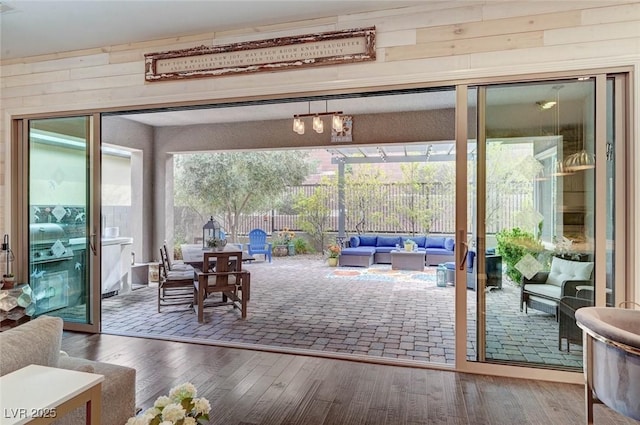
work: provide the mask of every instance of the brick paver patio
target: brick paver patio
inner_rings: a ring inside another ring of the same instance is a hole
[[[259,261],[243,266],[252,273],[252,289],[247,320],[242,320],[238,311],[226,306],[205,310],[205,323],[198,323],[194,310],[183,307],[163,307],[161,314],[156,311],[157,288],[147,287],[103,300],[102,325],[105,333],[151,337],[157,336],[210,342],[219,341],[401,359],[450,364],[454,363],[454,286],[437,287],[434,268],[426,268],[424,272],[392,272],[389,265],[376,265],[369,269],[351,267],[331,268],[320,256],[299,256],[274,258],[271,264]],[[525,315],[518,310],[519,288],[505,281],[501,290],[487,292],[487,359],[532,362],[581,368],[582,354],[580,346],[571,345],[571,354],[557,349],[558,326],[554,317],[532,311]],[[475,318],[476,292],[467,290],[469,339],[467,354],[470,359],[476,358]]]

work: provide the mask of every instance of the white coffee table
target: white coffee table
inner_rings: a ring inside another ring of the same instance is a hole
[[[35,365],[30,365],[0,377],[0,405],[2,409],[0,413],[0,425],[16,425],[29,423],[36,424],[47,424],[83,405],[86,405],[86,423],[99,424],[101,415],[101,384],[104,379],[103,375]]]
[[[413,251],[391,250],[391,258],[392,270],[410,270],[423,271],[425,266],[426,254],[424,251]]]

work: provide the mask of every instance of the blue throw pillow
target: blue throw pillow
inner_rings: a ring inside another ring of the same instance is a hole
[[[443,237],[427,237],[426,239],[425,248],[444,248],[445,246],[445,238]]]
[[[371,246],[375,247],[376,245],[377,240],[377,236],[369,236],[361,235],[360,237],[359,235],[360,241],[360,246]]]
[[[360,238],[357,236],[352,236],[350,239],[350,247],[358,247],[360,244]]]
[[[402,241],[401,237],[397,236],[378,236],[377,238],[377,242],[376,246],[383,247],[396,247],[394,246],[399,245],[403,242]]]
[[[455,242],[453,238],[446,238],[444,242],[444,248],[448,250],[453,251],[455,246]]]
[[[410,237],[417,245],[420,248],[425,248],[426,240],[427,239],[426,236],[413,236],[415,237]]]

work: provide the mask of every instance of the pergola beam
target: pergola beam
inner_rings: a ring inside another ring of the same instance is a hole
[[[350,157],[346,156],[338,157],[334,157],[330,160],[332,164],[356,164],[379,163],[394,163],[417,162],[438,162],[455,161],[455,155],[443,154],[438,154],[434,155],[421,155],[399,156],[385,156],[385,158],[380,158],[379,156],[359,157]]]

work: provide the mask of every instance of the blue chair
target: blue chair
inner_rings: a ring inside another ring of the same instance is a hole
[[[272,260],[271,249],[272,251],[272,244],[266,242],[267,234],[264,230],[260,229],[253,229],[248,234],[249,238],[249,242],[247,245],[247,250],[249,255],[252,256],[255,254],[264,254],[266,262],[267,258],[270,264]]]

